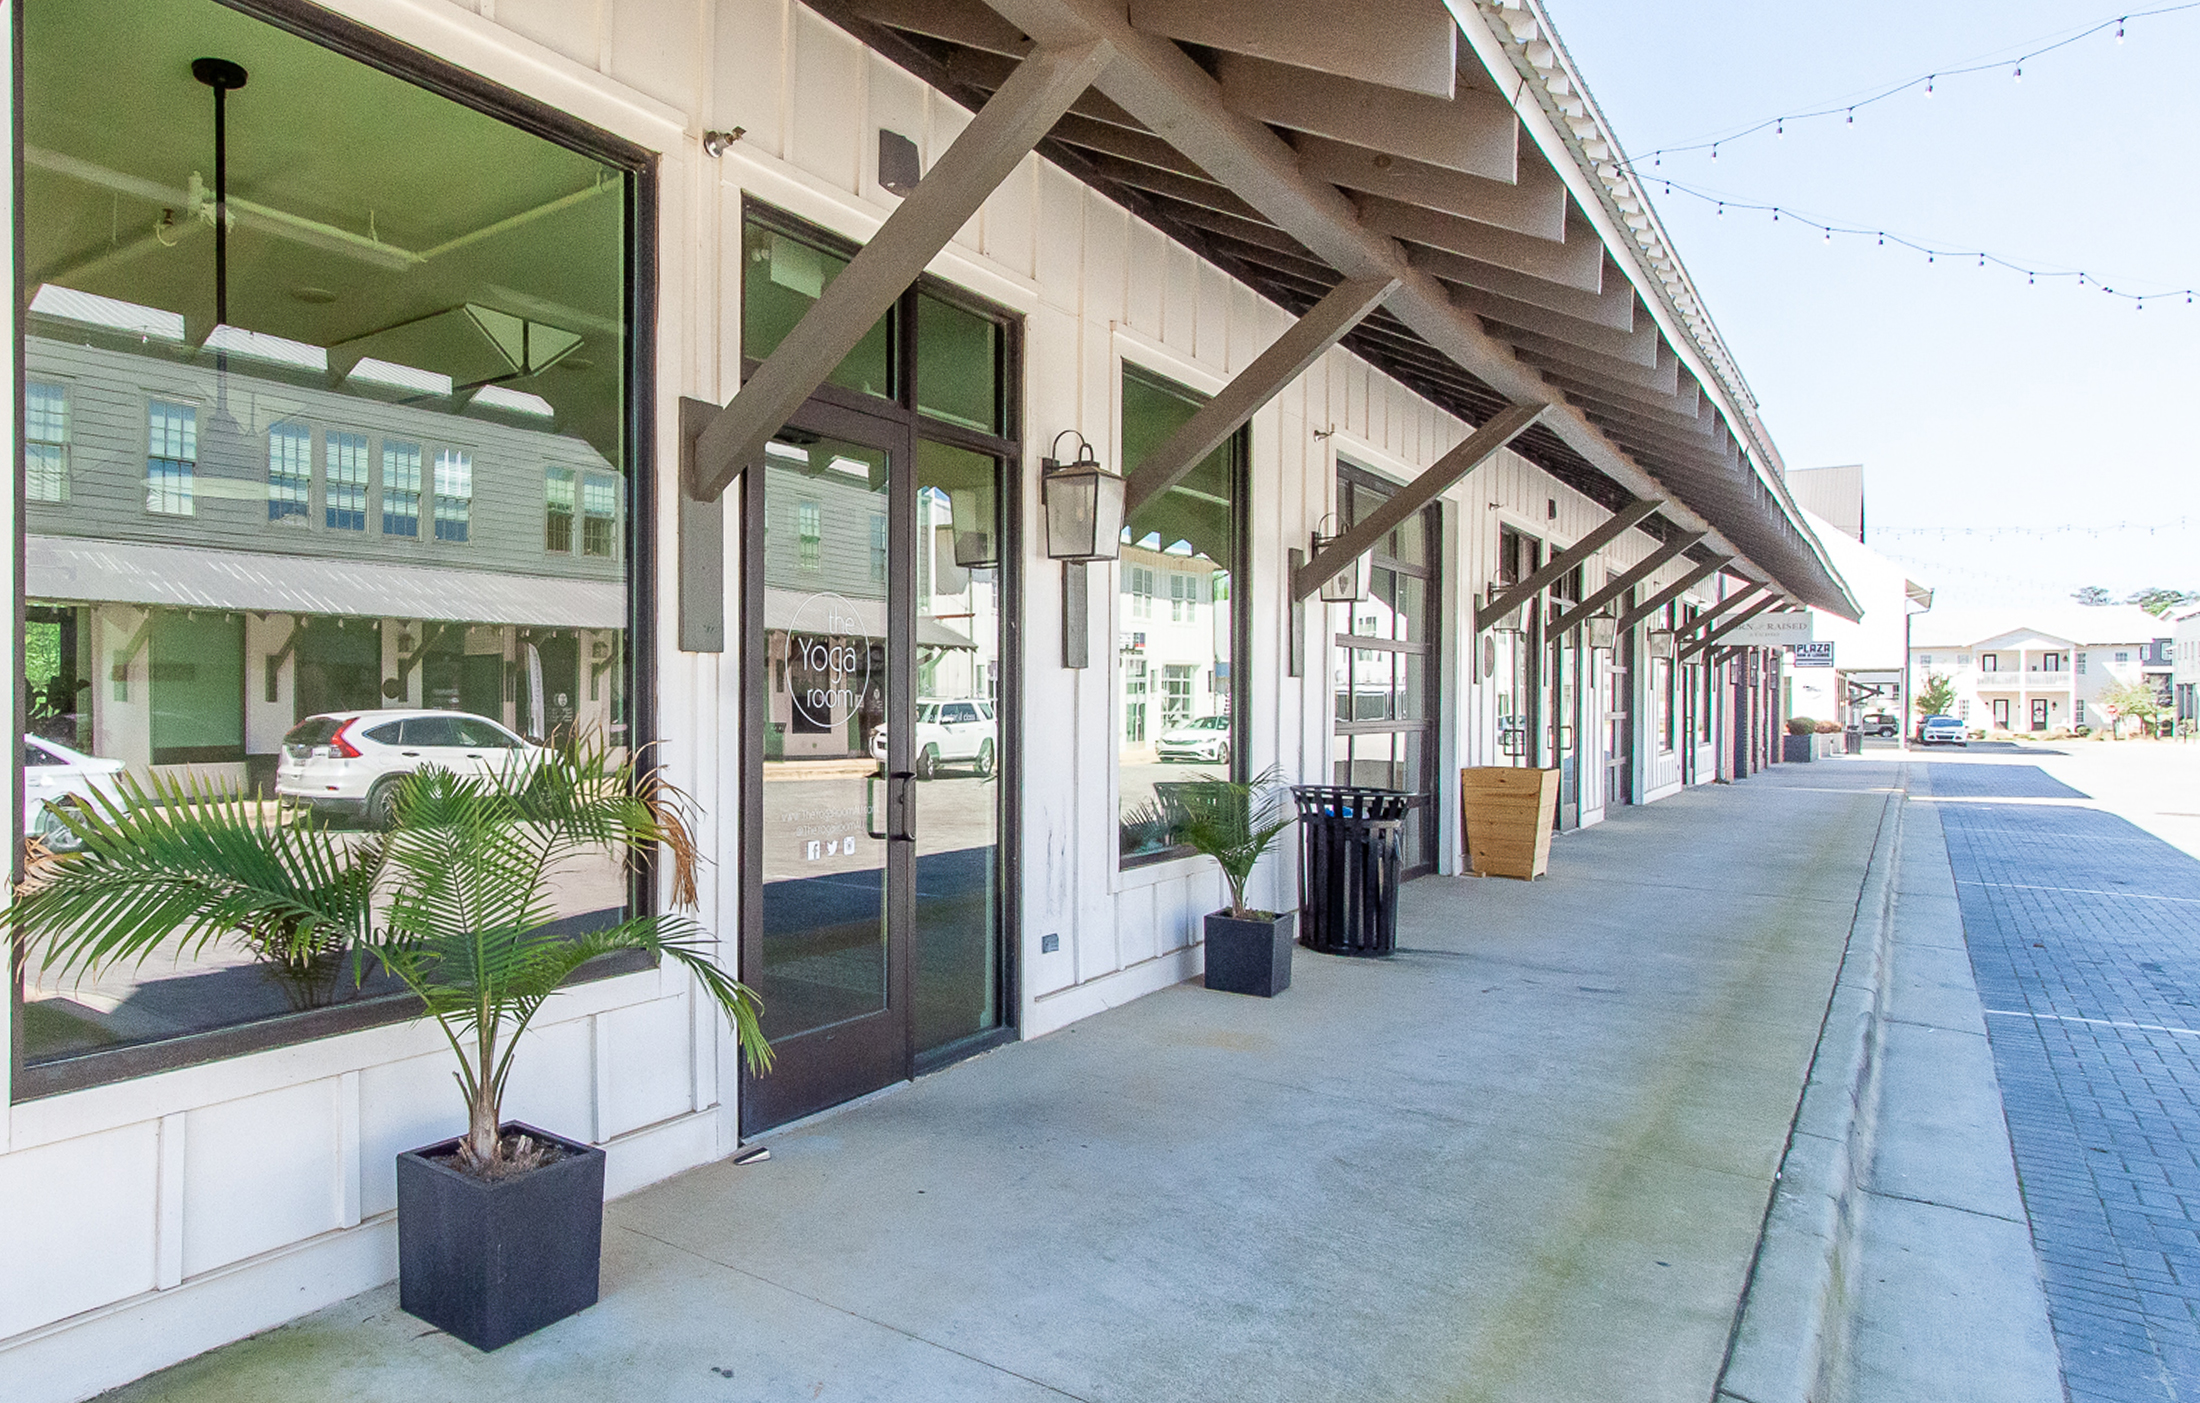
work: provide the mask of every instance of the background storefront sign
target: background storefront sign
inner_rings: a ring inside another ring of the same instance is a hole
[[[1834,643],[1830,641],[1797,643],[1793,647],[1792,665],[1797,668],[1830,668],[1834,666]]]
[[[1776,647],[1808,642],[1814,638],[1813,615],[1806,611],[1764,613],[1747,620],[1718,638],[1720,644],[1741,647]]]

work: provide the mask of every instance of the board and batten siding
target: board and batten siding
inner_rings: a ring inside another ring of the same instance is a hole
[[[388,1280],[394,1272],[391,1156],[454,1131],[462,1119],[433,1030],[389,1026],[6,1107],[0,1122],[0,1260],[40,1262],[40,1273],[0,1273],[0,1374],[26,1403],[76,1398]],[[791,0],[326,0],[329,8],[659,153],[653,462],[660,758],[701,808],[703,923],[731,939],[741,900],[741,655],[678,653],[674,626],[677,398],[726,401],[738,387],[742,203],[756,198],[857,241],[870,238],[897,202],[875,182],[876,130],[911,136],[930,165],[970,115]],[[1200,918],[1222,899],[1212,864],[1185,860],[1117,870],[1115,570],[1094,570],[1093,667],[1060,667],[1060,571],[1039,554],[1037,463],[1057,431],[1076,428],[1115,463],[1124,361],[1212,393],[1285,328],[1286,313],[1037,157],[1026,159],[932,265],[933,272],[1023,317],[1023,726],[1017,1018],[1029,1037],[1198,973]],[[1411,477],[1463,438],[1467,427],[1345,351],[1334,350],[1252,419],[1250,644],[1242,665],[1258,680],[1241,742],[1249,764],[1319,780],[1330,772],[1326,619],[1309,608],[1306,676],[1289,679],[1285,557],[1333,507],[1337,454],[1390,477]],[[737,1143],[735,1045],[678,975],[654,970],[582,986],[546,1008],[514,1086],[512,1113],[608,1145],[614,1195],[724,1154]],[[1500,520],[1561,544],[1594,528],[1603,511],[1506,452],[1445,494],[1449,753],[1441,805],[1446,870],[1458,865],[1456,767],[1496,758],[1489,689],[1469,684],[1471,596],[1490,581]],[[476,494],[483,549],[541,542],[539,473],[509,517]],[[1255,901],[1289,904],[1297,876],[1288,847],[1256,880]],[[117,407],[112,454],[139,459],[142,404]],[[701,132],[742,127],[746,134],[716,161],[700,151]],[[1601,724],[1584,727],[1584,779],[1601,783]],[[142,517],[141,466],[107,512]],[[741,580],[739,532],[727,532],[727,579]],[[239,522],[208,524],[262,538],[275,533]],[[346,398],[339,425],[368,411]],[[477,482],[494,451],[478,447]]]

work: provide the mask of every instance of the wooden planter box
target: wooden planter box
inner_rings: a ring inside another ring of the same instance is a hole
[[[1463,819],[1469,867],[1476,876],[1505,876],[1529,880],[1546,873],[1558,794],[1559,770],[1509,767],[1472,767],[1461,770]]]

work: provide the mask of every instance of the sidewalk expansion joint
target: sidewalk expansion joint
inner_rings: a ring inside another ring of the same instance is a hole
[[[995,1373],[1020,1380],[1056,1396],[1079,1403],[1096,1403],[1090,1396],[1070,1392],[971,1353],[778,1281],[748,1269],[731,1264],[644,1230],[621,1224],[618,1228],[683,1255],[736,1274],[851,1319],[863,1322],[921,1345],[954,1355]]]

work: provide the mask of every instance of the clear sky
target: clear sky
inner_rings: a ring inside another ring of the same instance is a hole
[[[2079,585],[2200,587],[2200,305],[2167,298],[2143,309],[2065,279],[2028,286],[2024,274],[1837,235],[1832,242],[1794,220],[1716,207],[1652,184],[1659,213],[1759,400],[1766,423],[1790,468],[1865,463],[1870,544],[1904,561],[1952,607],[2064,598]],[[1842,117],[1806,121],[1651,166],[1651,151],[1722,135],[1765,118],[1851,100],[1929,71],[2022,52],[2130,10],[2036,0],[1795,3],[1791,0],[1545,0],[1546,10],[1625,149],[1643,171],[1736,199],[2054,269],[2083,269],[2122,290],[2200,289],[2200,182],[2190,150],[2200,122],[2200,8],[2130,21],[2122,45],[2106,32],[2011,69],[1952,78]]]

